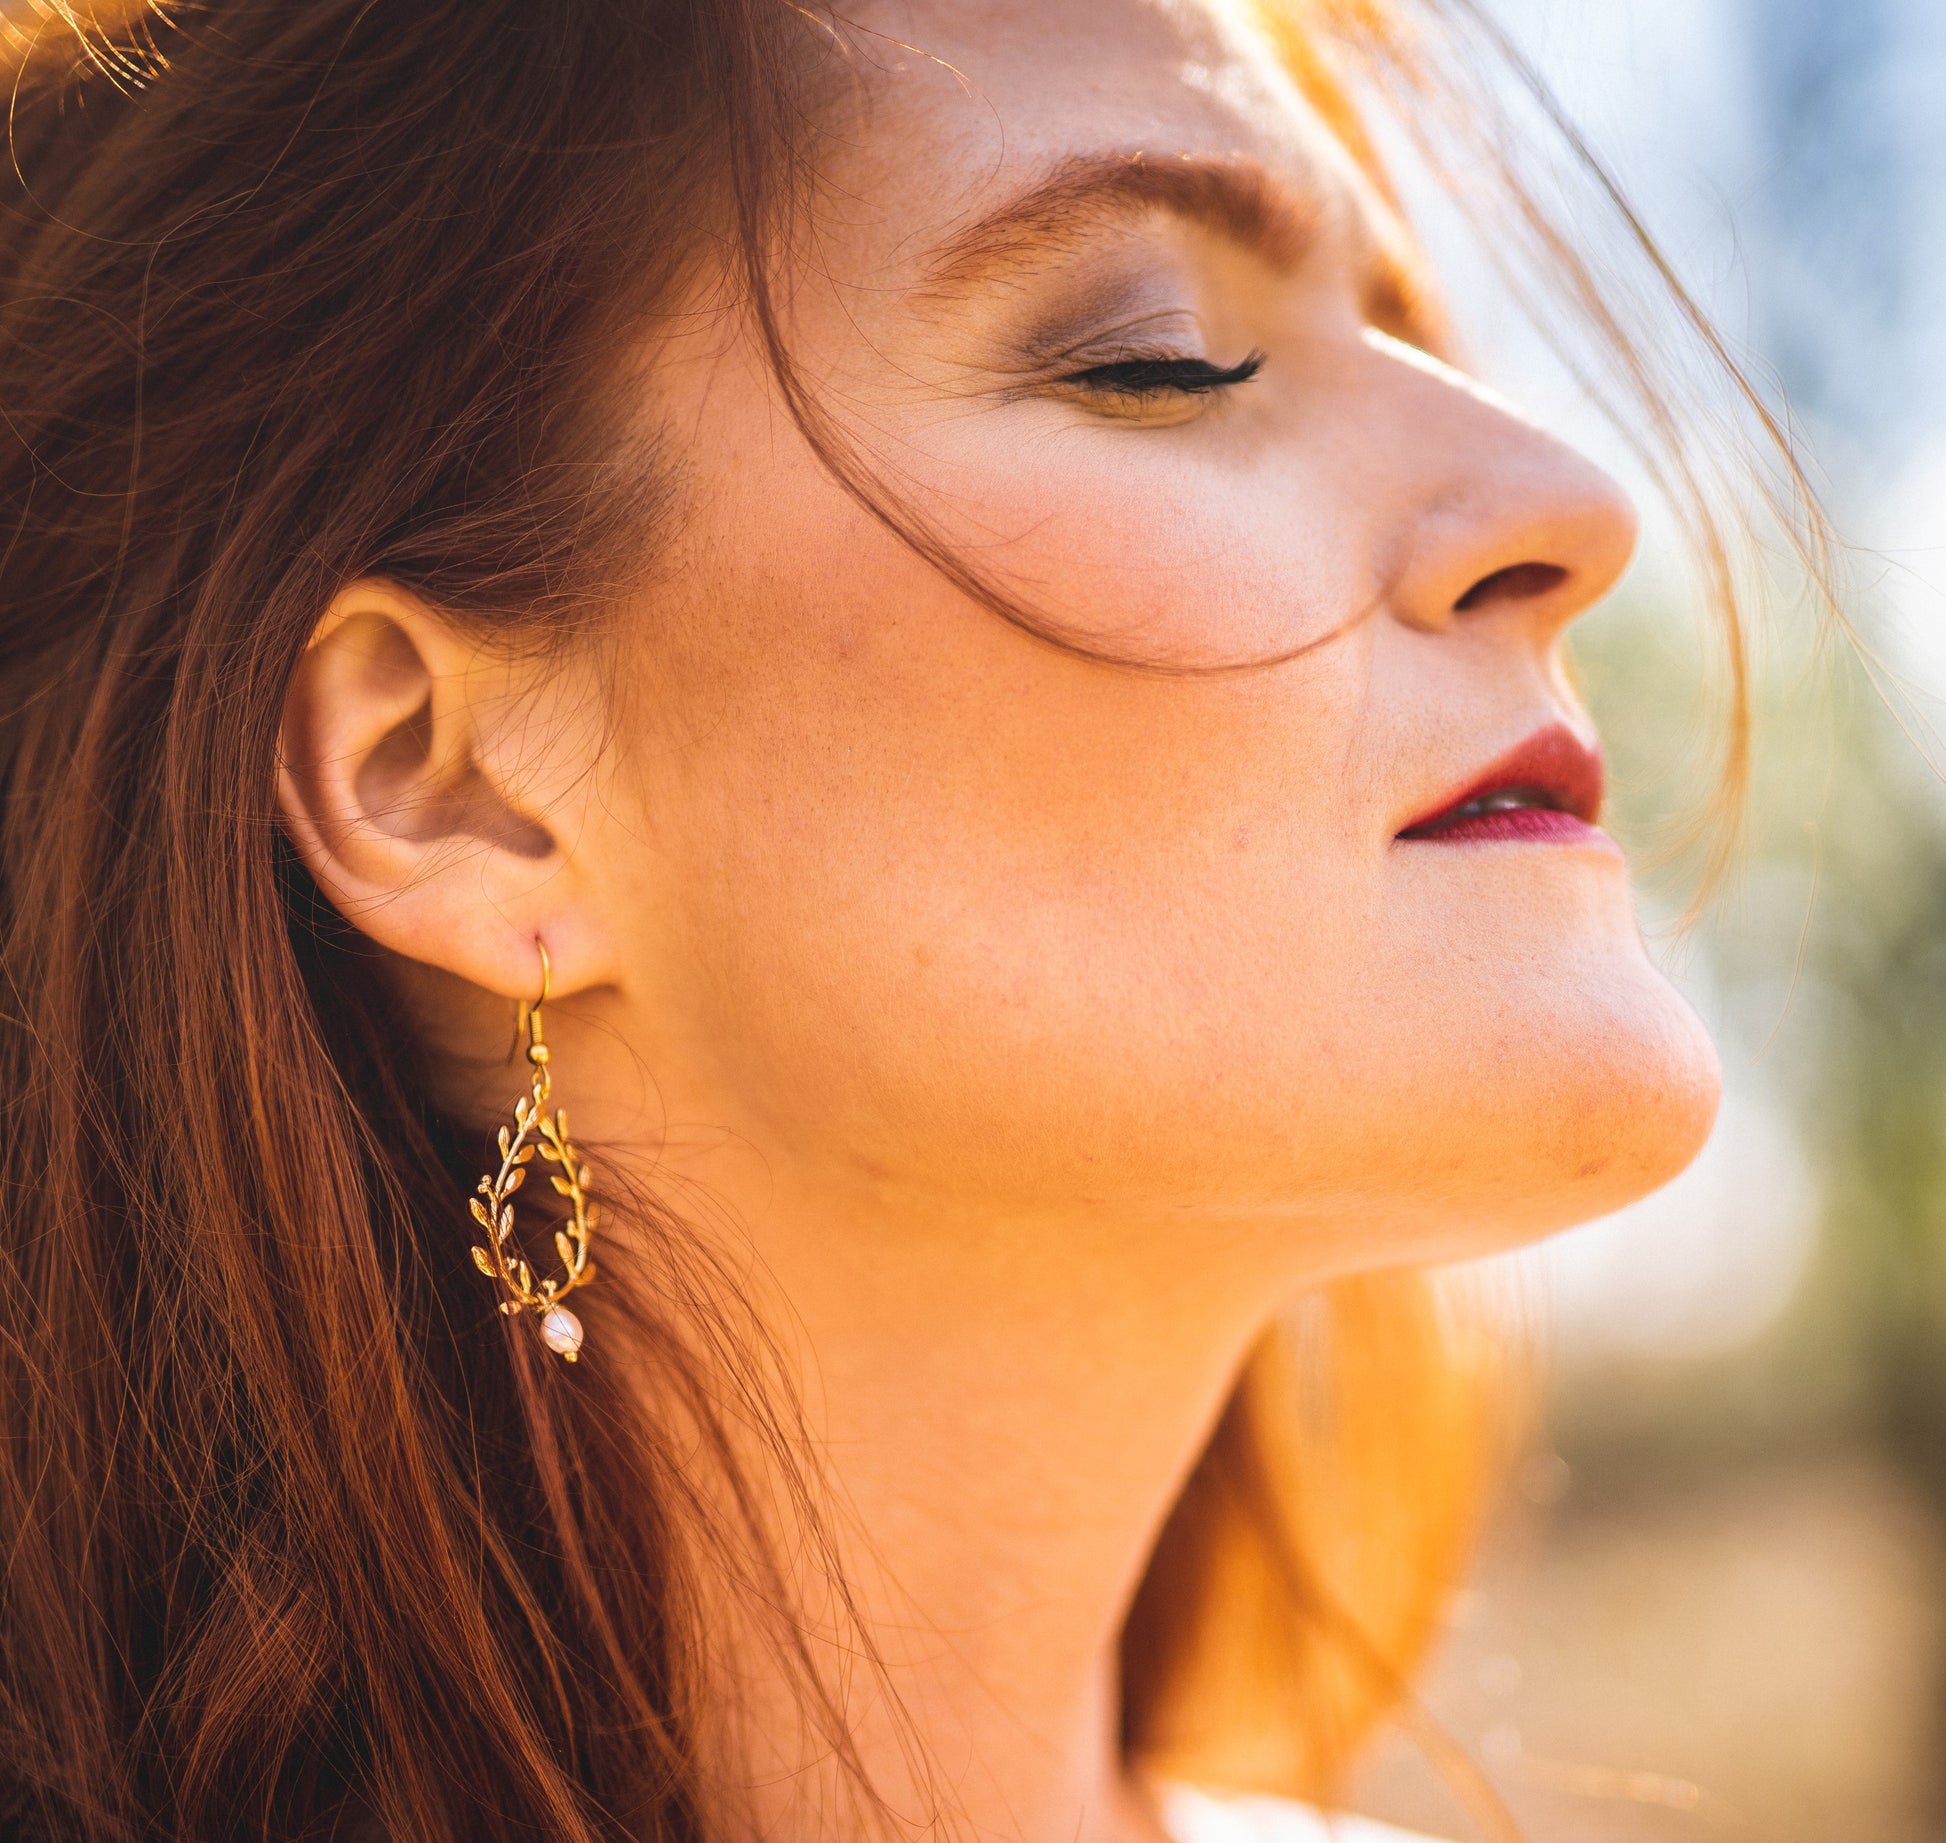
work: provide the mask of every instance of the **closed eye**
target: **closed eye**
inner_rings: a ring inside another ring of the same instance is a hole
[[[1200,357],[1137,357],[1096,365],[1066,376],[1061,382],[1083,390],[1124,397],[1154,397],[1167,394],[1192,396],[1207,394],[1247,382],[1258,374],[1265,362],[1265,354],[1255,350],[1233,366],[1222,367]]]

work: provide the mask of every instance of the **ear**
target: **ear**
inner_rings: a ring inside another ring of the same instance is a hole
[[[319,624],[287,694],[280,744],[280,804],[294,846],[324,894],[345,917],[383,946],[505,997],[531,996],[538,980],[537,938],[547,945],[557,994],[582,988],[608,976],[584,872],[562,840],[579,836],[600,735],[595,699],[575,696],[533,662],[489,647],[446,621],[412,595],[383,582],[359,581],[340,592]]]

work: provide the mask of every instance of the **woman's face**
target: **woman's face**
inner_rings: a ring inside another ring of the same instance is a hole
[[[632,1037],[675,1126],[721,1126],[817,1183],[912,1199],[1258,1216],[1330,1207],[1377,1260],[1453,1254],[1598,1213],[1666,1179],[1694,1153],[1714,1112],[1716,1065],[1698,1023],[1644,956],[1620,854],[1602,833],[1546,806],[1592,816],[1591,733],[1559,656],[1564,626],[1616,581],[1633,544],[1631,509],[1607,477],[1412,344],[1386,212],[1259,37],[1226,8],[1165,0],[926,1],[869,12],[819,156],[819,190],[785,266],[787,339],[808,384],[866,468],[1068,649],[1023,631],[965,593],[848,498],[805,445],[742,319],[705,285],[696,314],[658,332],[644,397],[679,489],[665,567],[626,612],[618,772],[604,808],[602,925]],[[1484,787],[1490,810],[1422,837],[1408,831]]]

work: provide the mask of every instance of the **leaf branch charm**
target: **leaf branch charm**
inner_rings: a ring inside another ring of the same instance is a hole
[[[526,1053],[534,1074],[530,1093],[514,1102],[512,1130],[503,1124],[496,1137],[501,1160],[496,1173],[482,1177],[468,1207],[476,1223],[487,1232],[487,1243],[471,1248],[474,1265],[506,1293],[499,1308],[506,1316],[525,1311],[535,1315],[543,1343],[570,1363],[578,1359],[583,1336],[580,1321],[559,1302],[596,1275],[589,1251],[598,1210],[590,1195],[590,1170],[570,1138],[565,1109],[547,1110],[552,1088],[549,1051],[542,1037],[540,1011],[546,995],[547,966],[543,949],[543,998],[523,1007],[522,1023],[530,1037]],[[514,1234],[513,1196],[522,1186],[536,1157],[556,1168],[548,1174],[553,1189],[567,1204],[568,1216],[552,1233],[561,1272],[537,1279]]]

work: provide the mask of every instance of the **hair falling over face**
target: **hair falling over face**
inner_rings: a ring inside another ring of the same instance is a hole
[[[346,581],[380,577],[514,647],[575,627],[656,548],[666,495],[652,456],[620,440],[601,355],[670,295],[701,238],[728,236],[759,299],[775,231],[805,197],[832,38],[819,18],[770,0],[205,1],[122,20],[51,6],[12,25],[9,162],[0,228],[0,1075],[11,1103],[0,1264],[0,1836],[109,1842],[242,1837],[701,1839],[715,1765],[703,1580],[741,1581],[756,1622],[790,1601],[773,1517],[744,1482],[737,1456],[754,1420],[815,1556],[820,1494],[779,1364],[696,1238],[651,1196],[603,1195],[647,1254],[602,1251],[582,1361],[559,1364],[468,1261],[469,1205],[493,1122],[443,1114],[369,947],[322,899],[281,832],[275,793],[283,699],[322,609]],[[1123,1642],[1125,1746],[1162,1771],[1247,1788],[1324,1795],[1404,1689],[1461,1569],[1508,1420],[1509,1340],[1422,1273],[1352,1280],[1307,1303],[1259,1353],[1164,1534]],[[1423,97],[1440,76],[1389,15],[1337,4],[1293,7],[1277,24],[1306,96],[1375,175],[1345,73],[1408,66]],[[844,1753],[847,1703],[780,1616],[769,1634],[825,1744]],[[883,1816],[860,1785],[855,1829]]]

